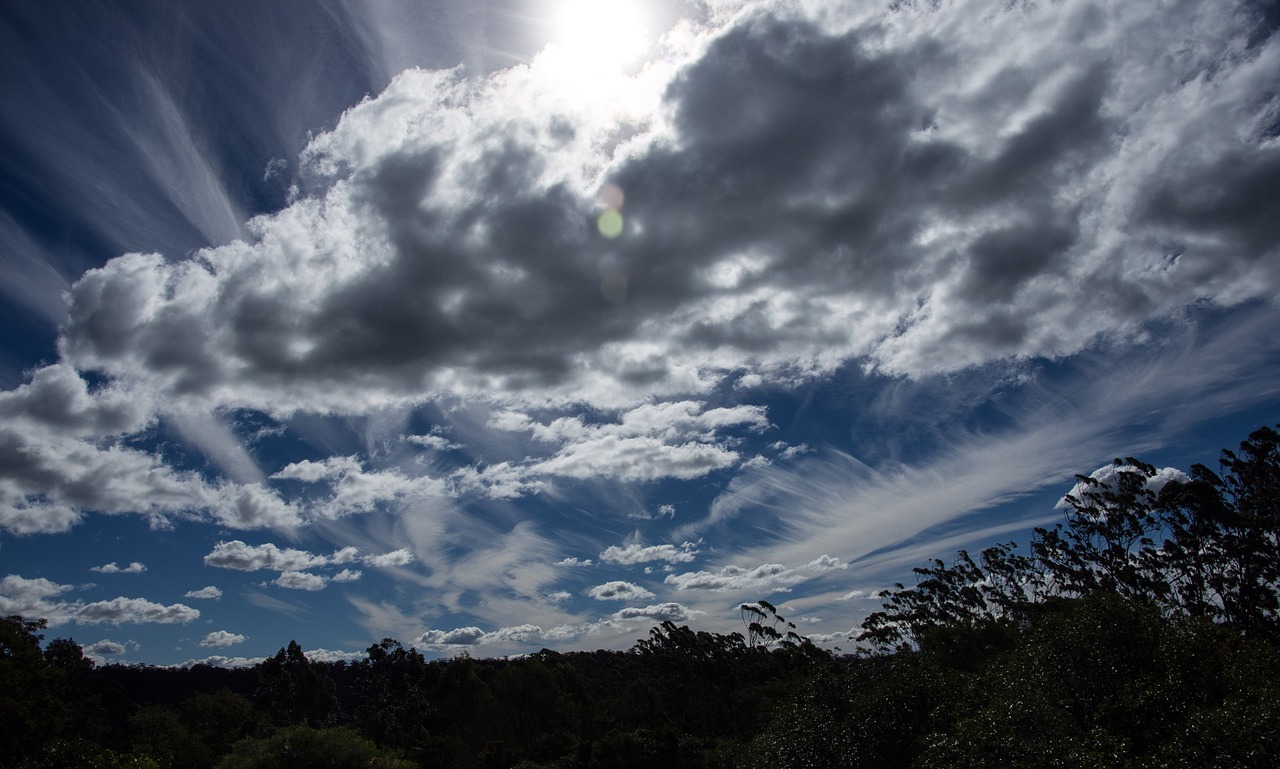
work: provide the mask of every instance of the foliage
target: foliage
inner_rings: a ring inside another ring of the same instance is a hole
[[[371,741],[360,737],[358,733],[348,728],[316,729],[302,724],[283,728],[265,737],[248,738],[236,744],[231,752],[217,764],[218,769],[412,769],[413,765],[381,750]]]
[[[885,608],[865,620],[859,640],[881,651],[924,646],[963,629],[967,638],[980,627],[997,643],[1032,620],[1048,598],[1084,598],[1101,592],[1157,608],[1162,614],[1207,618],[1252,634],[1280,640],[1280,446],[1280,433],[1263,426],[1242,443],[1239,452],[1222,451],[1220,475],[1198,464],[1184,480],[1166,478],[1157,468],[1133,458],[1115,461],[1112,479],[1077,476],[1077,492],[1067,496],[1067,521],[1050,529],[1036,529],[1029,555],[1018,553],[1015,542],[989,547],[976,562],[962,550],[950,566],[936,559],[930,566],[915,569],[918,584],[881,593]]]

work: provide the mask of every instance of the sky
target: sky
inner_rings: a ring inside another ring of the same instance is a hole
[[[742,629],[738,605],[764,598],[824,648],[843,648],[884,587],[913,580],[910,568],[1056,524],[1075,478],[1128,455],[1175,469],[1210,463],[1258,426],[1280,422],[1280,15],[1264,1],[1043,2],[823,0],[324,0],[269,3],[100,0],[3,4],[0,26],[0,613],[48,618],[48,638],[75,638],[98,662],[244,665],[296,640],[315,659],[351,659],[387,636],[435,657],[629,647],[662,620],[722,633]]]

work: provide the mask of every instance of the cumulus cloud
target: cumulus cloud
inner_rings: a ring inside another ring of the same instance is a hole
[[[777,563],[770,563],[748,569],[732,565],[726,566],[716,571],[699,571],[668,575],[664,581],[681,591],[688,590],[731,591],[750,590],[767,593],[786,590],[793,586],[810,578],[799,571]]]
[[[428,630],[416,637],[411,645],[417,647],[471,645],[478,644],[485,634],[480,628],[472,626],[445,631],[439,630]]]
[[[380,554],[360,555],[359,550],[350,546],[339,549],[328,555],[321,555],[292,548],[281,548],[274,544],[250,545],[240,540],[217,542],[211,552],[204,556],[204,563],[209,566],[248,572],[262,570],[296,573],[331,565],[343,565],[358,561],[369,566],[384,568],[407,565],[416,559],[407,547]],[[276,584],[295,587],[316,585],[314,574],[306,574],[304,578],[292,577]],[[359,577],[359,572],[344,568],[342,581],[351,581]],[[318,589],[316,586],[301,589]]]
[[[185,598],[206,599],[211,599],[216,600],[222,598],[222,590],[215,586],[206,586],[206,587],[190,591],[184,594]]]
[[[323,565],[329,563],[328,557],[315,555],[308,552],[291,548],[281,548],[271,543],[253,546],[239,540],[218,542],[210,553],[203,557],[205,565],[242,571],[253,571],[265,569],[280,571],[294,571]]]
[[[219,630],[208,633],[199,643],[200,646],[205,647],[223,648],[237,644],[242,643],[247,640],[246,636],[239,634],[235,634],[228,631]]]
[[[612,581],[593,587],[587,591],[587,595],[597,600],[622,601],[642,600],[655,597],[653,593],[637,585],[623,581]]]
[[[415,560],[415,556],[406,548],[402,548],[397,550],[382,554],[365,556],[361,561],[367,565],[380,568],[388,568],[407,565]]]
[[[331,581],[341,583],[358,581],[362,576],[362,571],[358,570],[344,569],[331,578]]]
[[[99,641],[83,646],[83,651],[87,656],[99,659],[110,656],[118,656],[126,653],[127,649],[125,644],[107,639],[103,639]]]
[[[1011,356],[1069,354],[1098,336],[1206,297],[1227,304],[1276,293],[1272,197],[1257,193],[1280,157],[1265,133],[1275,104],[1264,77],[1279,55],[1270,37],[1245,52],[1232,47],[1251,31],[1250,5],[1180,6],[1177,15],[1139,4],[1099,14],[1089,3],[1056,3],[1004,14],[971,2],[899,7],[878,19],[747,14],[708,34],[662,85],[662,112],[644,116],[627,142],[601,140],[617,123],[590,113],[540,108],[538,67],[510,70],[477,89],[457,72],[409,71],[312,142],[302,162],[319,191],[249,225],[254,237],[172,262],[154,254],[128,254],[84,275],[72,288],[63,348],[68,363],[147,384],[170,397],[289,413],[299,409],[351,412],[433,393],[503,392],[539,401],[552,397],[618,404],[650,394],[706,391],[724,371],[814,373],[860,355],[887,371],[921,375]],[[627,194],[627,229],[608,244],[590,226],[601,168]],[[668,472],[701,472],[729,460],[724,448],[667,446]],[[619,472],[623,456],[658,457],[653,441],[601,436],[602,463]],[[572,475],[601,471],[586,455],[566,454],[542,469]],[[1185,191],[1194,186],[1216,191],[1193,206]],[[1186,136],[1196,136],[1197,153],[1184,153]]]
[[[325,587],[327,580],[323,576],[307,572],[295,571],[284,571],[272,583],[284,588],[308,591],[318,591]]]
[[[687,541],[678,546],[669,544],[650,546],[631,544],[623,546],[611,546],[602,552],[599,557],[602,562],[632,565],[656,561],[665,561],[671,563],[685,563],[693,561],[699,552],[695,543]]]
[[[329,457],[320,461],[304,460],[290,464],[270,476],[272,480],[294,480],[312,484],[322,482],[329,484],[331,494],[312,503],[309,508],[315,515],[327,518],[335,518],[350,514],[371,512],[384,504],[400,501],[415,495],[439,496],[448,492],[444,482],[424,474],[411,478],[396,469],[369,472],[355,456]]]
[[[115,561],[104,565],[90,568],[91,571],[107,574],[111,574],[126,573],[130,574],[139,573],[146,571],[146,566],[139,562],[133,562],[125,567],[120,567]]]
[[[1119,488],[1120,474],[1139,472],[1123,465],[1110,463],[1090,473],[1089,477],[1104,488],[1113,489]],[[1189,480],[1188,476],[1178,468],[1166,467],[1158,469],[1154,475],[1146,480],[1143,485],[1145,489],[1156,494],[1166,485],[1171,482],[1185,483]],[[1060,509],[1066,509],[1070,507],[1066,497],[1070,496],[1084,501],[1084,494],[1091,491],[1097,492],[1097,487],[1081,481],[1076,483],[1070,491],[1055,505]]]
[[[617,621],[629,621],[642,620],[654,622],[687,622],[693,617],[705,613],[700,611],[691,609],[679,603],[669,602],[643,607],[628,607],[613,613],[612,618]]]
[[[78,606],[72,615],[73,621],[82,624],[108,623],[112,624],[135,623],[182,624],[188,623],[200,617],[200,611],[182,604],[164,605],[144,599],[119,597],[111,600],[94,602]]]

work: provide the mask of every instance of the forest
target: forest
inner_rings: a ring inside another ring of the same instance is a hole
[[[1108,477],[1079,476],[1058,526],[1036,529],[1025,547],[1009,541],[916,568],[916,583],[887,589],[843,656],[811,645],[767,600],[743,605],[744,633],[715,634],[665,622],[628,650],[560,653],[548,650],[519,658],[433,660],[386,638],[355,663],[311,662],[295,641],[251,669],[94,665],[70,639],[45,640],[44,620],[11,616],[0,621],[0,766],[21,769],[96,767],[262,769],[269,767],[495,768],[962,767],[1275,767],[1280,760],[1280,433],[1263,426],[1221,457],[1217,470],[1199,464],[1174,478],[1135,458],[1117,460]]]

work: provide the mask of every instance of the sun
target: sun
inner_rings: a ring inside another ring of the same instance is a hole
[[[642,0],[559,0],[554,17],[554,39],[552,43],[572,66],[599,71],[617,72],[625,70],[637,62],[650,43],[649,21]]]

